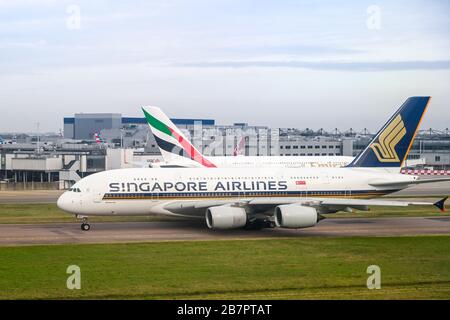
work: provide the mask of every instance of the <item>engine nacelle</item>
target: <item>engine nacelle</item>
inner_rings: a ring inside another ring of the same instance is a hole
[[[213,229],[231,229],[240,228],[245,226],[247,222],[247,214],[244,208],[221,206],[216,207],[207,208],[205,217],[208,228]]]
[[[320,219],[320,216],[315,208],[298,205],[280,205],[275,208],[275,223],[277,227],[290,228],[304,228],[311,227],[317,224]]]

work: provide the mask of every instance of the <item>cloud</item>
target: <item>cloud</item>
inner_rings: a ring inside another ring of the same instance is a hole
[[[219,48],[225,52],[233,52],[241,54],[284,54],[305,55],[314,54],[312,55],[331,54],[349,54],[362,53],[364,50],[349,48],[345,48],[316,45],[300,44],[294,42],[296,41],[288,38],[287,43],[277,44],[270,44],[270,39],[266,39],[264,44],[249,44],[250,40],[246,40],[246,44],[239,43],[232,45],[226,45]]]
[[[33,48],[38,48],[46,45],[48,43],[44,40],[34,41],[19,41],[9,40],[5,41],[0,39],[0,47],[1,49],[12,48],[24,48],[28,49]]]
[[[450,60],[430,61],[390,61],[368,62],[354,62],[332,61],[322,61],[318,62],[302,61],[228,61],[206,62],[178,63],[173,65],[180,67],[216,68],[250,68],[254,67],[263,68],[298,68],[316,70],[329,70],[352,71],[391,71],[414,70],[433,70],[450,69]]]
[[[29,6],[36,6],[49,5],[53,5],[57,3],[57,0],[0,0],[0,6],[5,7]]]

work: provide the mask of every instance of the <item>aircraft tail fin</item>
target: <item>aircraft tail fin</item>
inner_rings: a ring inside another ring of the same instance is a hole
[[[165,162],[170,163],[186,164],[188,166],[216,167],[213,163],[204,157],[190,142],[184,135],[166,115],[160,108],[151,106],[146,107],[142,107],[146,119],[151,129],[157,144],[160,150]]]
[[[426,96],[424,97],[409,97],[388,121],[378,132],[369,144],[347,167],[365,167],[400,168],[403,164],[409,152],[422,119],[429,104],[431,97]]]

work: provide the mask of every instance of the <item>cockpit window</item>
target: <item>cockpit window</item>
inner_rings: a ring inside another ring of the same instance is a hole
[[[78,188],[69,188],[68,191],[70,192],[74,192],[81,193],[81,190]]]

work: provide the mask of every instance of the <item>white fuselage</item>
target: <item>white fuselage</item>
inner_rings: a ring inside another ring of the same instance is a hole
[[[208,160],[219,168],[260,168],[258,167],[271,168],[275,167],[284,168],[336,168],[343,167],[349,164],[354,158],[347,156],[228,156],[212,156],[210,157],[206,157]],[[202,166],[198,163],[185,158],[179,157],[178,161],[158,163],[154,165],[155,167],[160,166],[167,166],[198,167]]]
[[[350,168],[315,168],[293,169],[286,168],[224,169],[219,168],[209,169],[187,168],[159,169],[136,168],[112,170],[97,173],[84,178],[63,194],[58,201],[58,206],[65,211],[81,216],[98,215],[178,215],[186,216],[186,214],[175,214],[165,209],[169,203],[184,201],[206,201],[225,199],[264,198],[270,199],[284,197],[298,198],[315,197],[360,197],[371,198],[396,191],[404,187],[375,187],[370,184],[379,181],[403,182],[416,180],[416,177],[393,173],[386,169]]]

